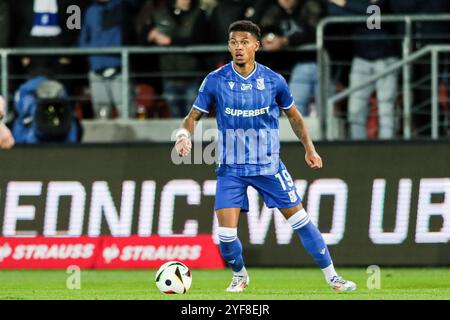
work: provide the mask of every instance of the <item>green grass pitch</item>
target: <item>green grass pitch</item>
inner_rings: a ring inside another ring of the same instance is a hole
[[[64,270],[42,271],[26,270],[0,271],[0,299],[75,299],[79,300],[92,299],[144,299],[149,300],[164,299],[168,300],[177,299],[193,299],[197,300],[218,299],[224,300],[237,299],[245,300],[264,299],[302,300],[313,299],[428,299],[450,299],[450,268],[381,268],[381,288],[369,290],[366,285],[369,275],[364,268],[340,268],[339,271],[342,276],[356,282],[358,286],[357,292],[341,293],[335,293],[325,284],[322,274],[319,269],[293,268],[249,268],[251,279],[250,285],[244,293],[230,294],[224,291],[231,278],[231,272],[227,270],[192,270],[193,276],[193,283],[189,293],[182,295],[163,295],[157,289],[154,282],[156,270],[81,270],[81,288],[77,290],[68,290],[66,284],[67,279],[70,275]]]

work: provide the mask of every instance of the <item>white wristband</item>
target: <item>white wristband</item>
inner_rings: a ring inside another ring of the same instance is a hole
[[[184,128],[180,128],[177,132],[175,137],[176,139],[177,140],[183,136],[188,137],[186,138],[190,138],[190,134],[188,130]]]

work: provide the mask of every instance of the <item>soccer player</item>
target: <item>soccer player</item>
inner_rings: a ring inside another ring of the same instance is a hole
[[[11,132],[2,121],[0,124],[0,149],[9,149],[13,147],[15,142]],[[0,121],[3,118],[4,114],[5,102],[2,96],[0,96]]]
[[[192,149],[191,137],[194,131],[195,123],[214,106],[219,131],[217,177],[215,209],[219,225],[218,231],[220,252],[234,273],[227,292],[241,292],[248,286],[250,279],[244,264],[241,243],[237,235],[238,220],[240,212],[249,210],[247,187],[252,186],[258,191],[269,208],[278,208],[298,235],[306,249],[323,271],[327,282],[335,291],[351,291],[356,289],[355,283],[343,279],[336,273],[327,247],[319,230],[311,221],[301,202],[294,183],[280,157],[279,122],[280,108],[287,116],[293,130],[305,148],[305,159],[310,168],[317,169],[322,168],[322,159],[316,151],[300,113],[295,105],[287,84],[283,77],[267,67],[255,62],[255,54],[260,46],[260,28],[255,24],[246,20],[233,22],[229,28],[228,48],[232,56],[232,62],[208,74],[199,90],[198,96],[190,112],[183,121],[182,127],[177,131],[175,148],[180,156],[186,156]]]

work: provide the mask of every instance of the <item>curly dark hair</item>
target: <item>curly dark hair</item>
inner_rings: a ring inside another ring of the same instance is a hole
[[[259,41],[261,37],[261,31],[258,25],[248,20],[241,20],[233,22],[229,27],[228,32],[229,33],[238,31],[243,32],[248,32],[252,34]]]

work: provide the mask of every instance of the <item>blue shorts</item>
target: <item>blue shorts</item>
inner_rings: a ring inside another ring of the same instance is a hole
[[[256,189],[263,199],[268,208],[291,208],[301,203],[301,199],[297,192],[294,182],[287,170],[284,164],[280,161],[279,171],[274,175],[244,176],[230,175],[232,174],[218,176],[215,201],[215,210],[226,208],[241,208],[242,211],[249,211],[249,203],[247,193],[247,188],[251,186]]]

